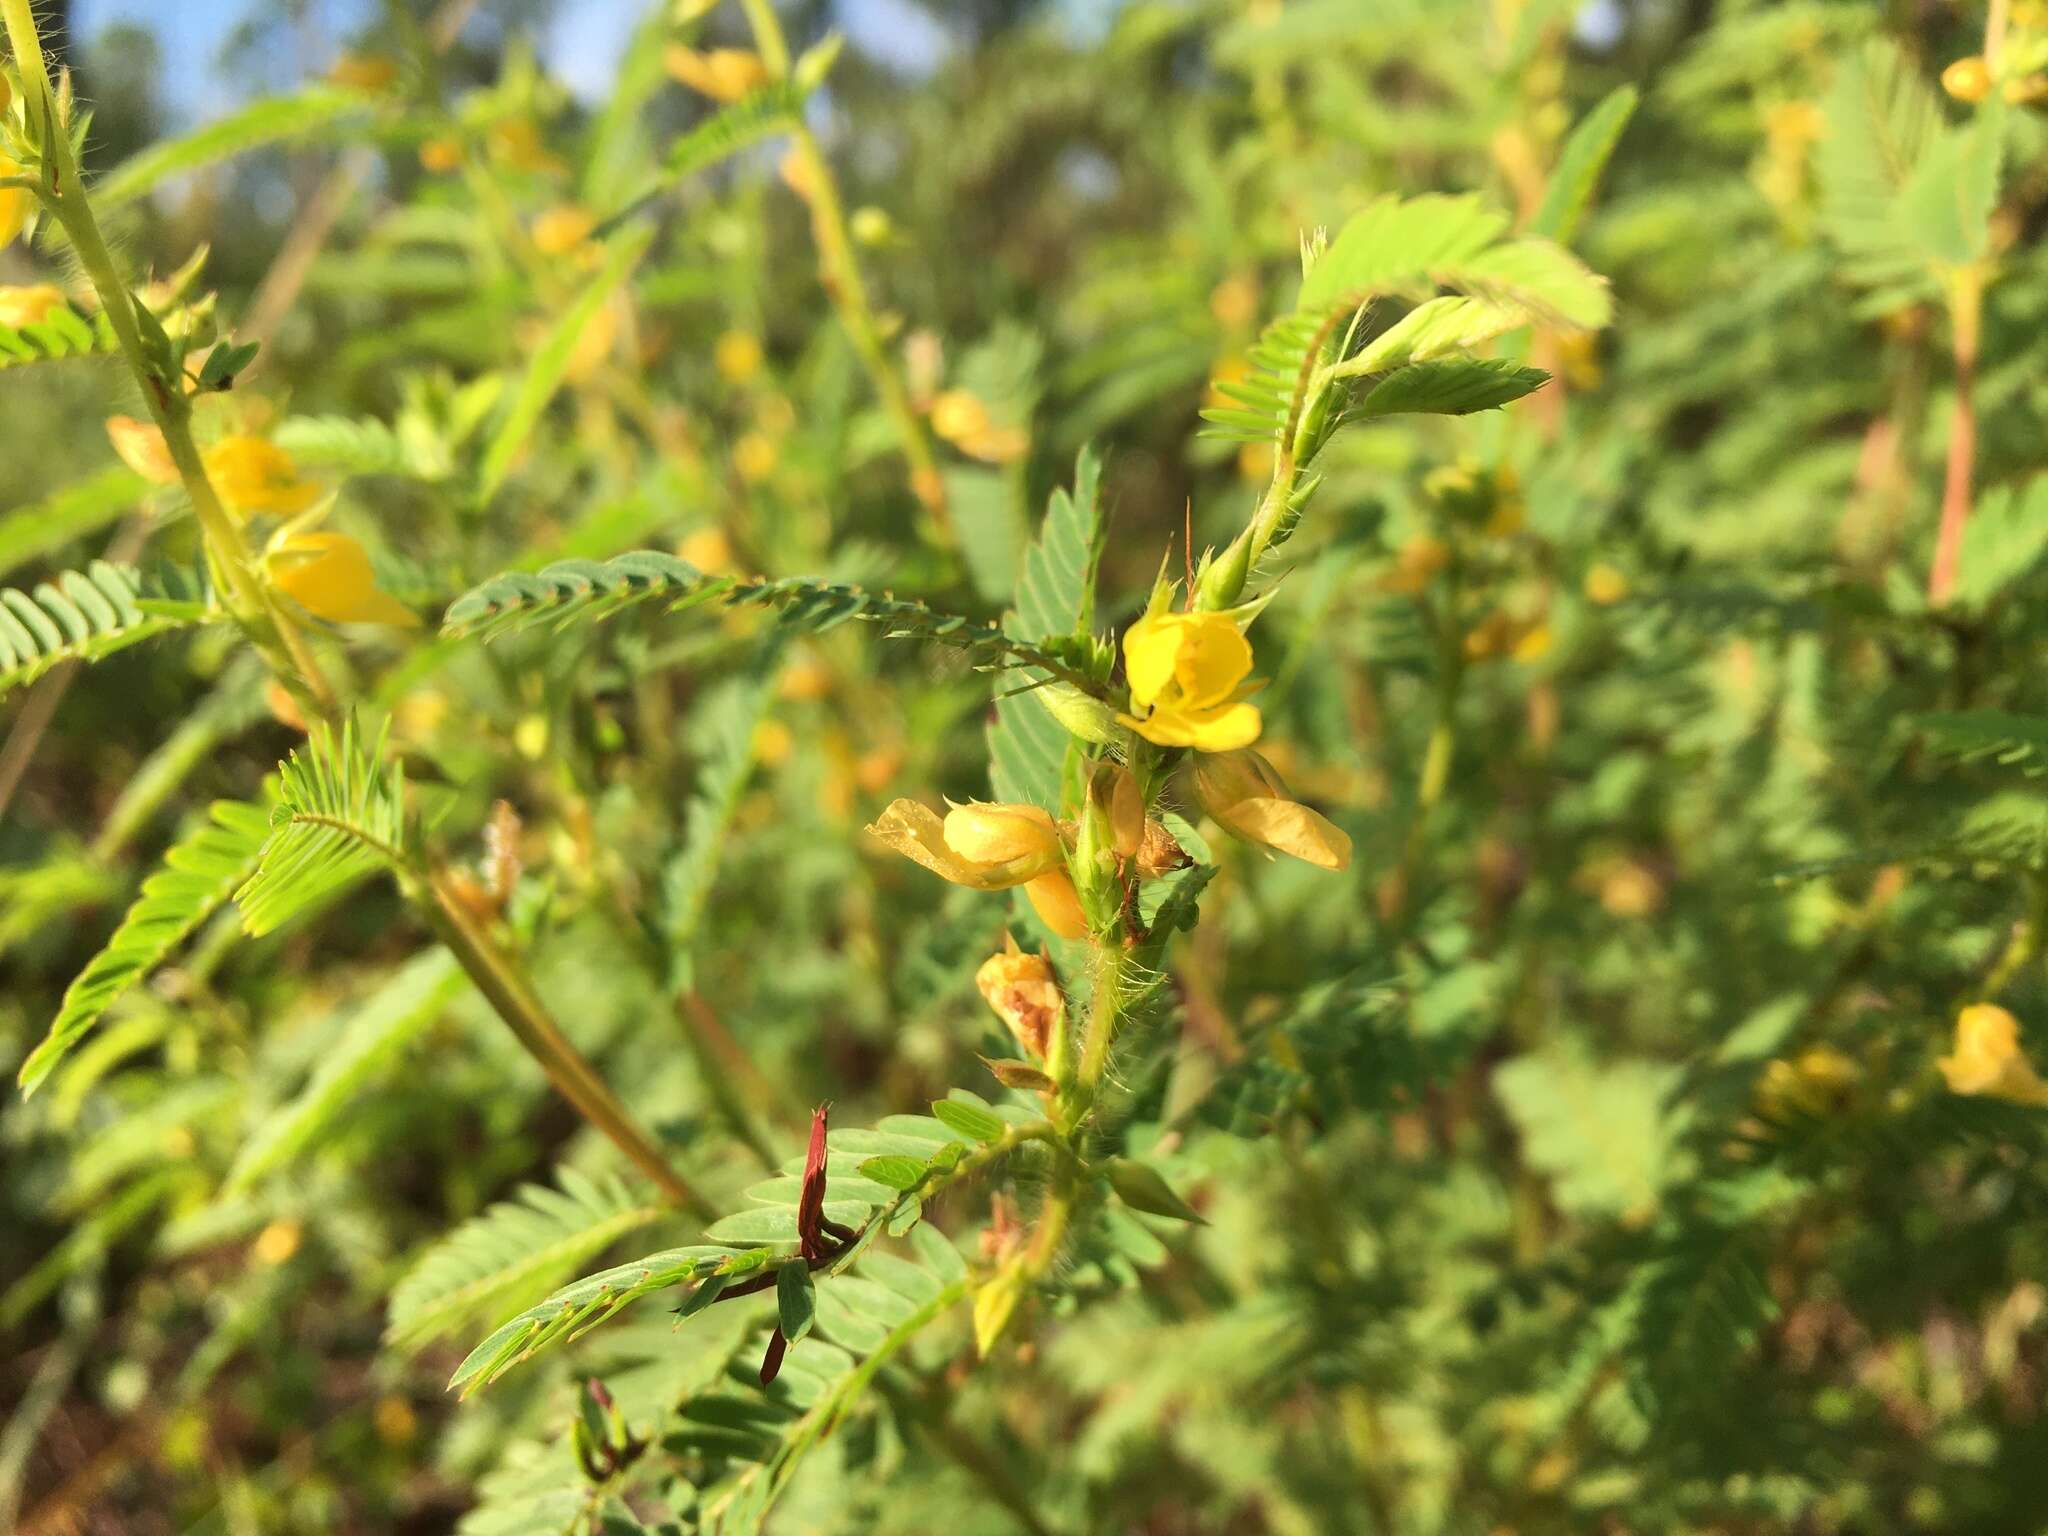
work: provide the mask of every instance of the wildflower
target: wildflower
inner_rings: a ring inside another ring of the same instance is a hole
[[[1193,770],[1194,795],[1206,814],[1238,838],[1338,872],[1349,866],[1352,844],[1347,834],[1313,810],[1293,799],[1271,764],[1255,750],[1246,749],[1197,757]]]
[[[663,61],[668,74],[680,83],[719,102],[735,101],[767,82],[769,74],[759,56],[749,51],[734,49],[696,50],[681,44],[671,44],[664,50]]]
[[[1160,613],[1147,613],[1128,628],[1123,644],[1132,705],[1143,715],[1118,715],[1122,722],[1153,743],[1219,753],[1249,746],[1261,733],[1259,709],[1244,700],[1251,690],[1243,686],[1253,664],[1252,648],[1233,618],[1220,612]]]
[[[530,118],[518,117],[504,120],[494,125],[490,131],[490,147],[498,158],[514,169],[538,173],[555,171],[562,168],[562,161],[546,149],[536,125]]]
[[[396,79],[399,71],[397,62],[386,56],[349,51],[342,54],[331,68],[327,77],[330,83],[347,88],[367,92],[377,92],[385,89]]]
[[[41,323],[51,310],[65,305],[65,297],[61,290],[52,284],[37,284],[28,286],[0,286],[0,325],[18,330],[24,326]]]
[[[1041,920],[1060,938],[1082,938],[1089,930],[1074,887],[1064,868],[1064,847],[1057,826],[1045,811],[1032,805],[979,803],[953,806],[943,820],[926,806],[910,799],[897,799],[865,830],[879,841],[950,882],[988,891],[1022,886]]]
[[[720,335],[713,347],[713,363],[718,373],[727,380],[736,383],[744,382],[759,371],[764,355],[761,341],[749,332],[733,329]]]
[[[976,985],[991,1009],[1002,1019],[1031,1060],[1043,1061],[1051,1038],[1064,1015],[1065,1002],[1048,956],[1022,952],[1012,936],[1005,935],[1005,949],[984,961],[975,974]]]
[[[376,587],[373,568],[362,544],[346,534],[311,529],[302,524],[286,524],[272,539],[264,557],[265,574],[273,587],[286,594],[315,616],[334,622],[377,623],[406,627],[416,626],[420,621],[408,608]]]
[[[696,530],[684,537],[677,546],[677,556],[706,574],[715,574],[735,569],[733,549],[729,538],[720,528],[708,526]]]
[[[774,442],[762,432],[751,431],[741,435],[734,443],[732,459],[734,469],[744,483],[755,484],[764,481],[773,473],[779,458]]]
[[[418,152],[419,161],[423,169],[431,173],[441,174],[450,173],[458,169],[462,162],[462,148],[457,140],[450,138],[436,138],[422,143]]]
[[[596,225],[596,218],[587,209],[575,204],[562,204],[546,210],[535,219],[532,229],[533,244],[545,255],[554,256],[567,255],[585,245]]]
[[[1444,541],[1428,533],[1418,533],[1406,541],[1397,552],[1393,569],[1381,578],[1380,587],[1388,592],[1411,596],[1420,595],[1449,564],[1450,548]]]
[[[1553,634],[1548,624],[1540,621],[1525,629],[1516,639],[1511,652],[1514,660],[1524,663],[1536,662],[1548,654],[1553,645]]]
[[[251,1255],[260,1266],[275,1267],[288,1261],[300,1249],[302,1233],[299,1224],[289,1220],[277,1220],[264,1227],[252,1245]]]
[[[1611,564],[1600,562],[1587,569],[1583,583],[1583,594],[1589,602],[1602,606],[1608,606],[1623,601],[1629,594],[1630,588],[1626,576]]]
[[[984,401],[970,392],[956,389],[941,393],[931,403],[930,418],[934,433],[971,456],[989,462],[1007,462],[1022,457],[1029,447],[1028,436],[1018,427],[997,425]]]
[[[302,477],[290,455],[266,439],[245,435],[224,437],[205,452],[204,463],[209,478],[229,508],[244,517],[263,512],[290,518],[304,512],[318,500],[322,492],[317,484]]]
[[[1977,1003],[1964,1008],[1956,1020],[1954,1050],[1936,1063],[1952,1093],[1992,1097],[2023,1105],[2048,1107],[2048,1087],[2019,1048],[2019,1021],[2001,1006]]]
[[[1971,104],[1983,101],[1989,93],[1992,81],[1988,64],[1982,56],[1973,55],[1955,60],[1942,71],[1941,82],[1944,89],[1953,99]]]
[[[178,482],[179,474],[160,429],[153,424],[123,415],[107,418],[106,429],[115,451],[127,467],[155,484],[169,485]]]
[[[34,207],[34,196],[27,188],[0,188],[0,248],[4,248],[23,230]],[[22,176],[26,170],[20,163],[4,153],[0,153],[0,178]]]
[[[1754,1099],[1757,1110],[1767,1120],[1781,1123],[1796,1114],[1814,1118],[1841,1108],[1861,1073],[1856,1062],[1839,1050],[1822,1044],[1808,1049],[1793,1060],[1776,1059],[1769,1063],[1757,1084]]]

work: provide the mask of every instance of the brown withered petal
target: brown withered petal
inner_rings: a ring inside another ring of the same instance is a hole
[[[1020,952],[1013,939],[1006,936],[1006,950],[985,960],[976,973],[976,985],[993,1011],[1003,1020],[1030,1058],[1042,1061],[1054,1030],[1064,1014],[1065,1002],[1051,964],[1045,956]]]
[[[1136,853],[1136,867],[1145,878],[1156,878],[1192,864],[1192,859],[1163,824],[1156,820],[1147,820]]]

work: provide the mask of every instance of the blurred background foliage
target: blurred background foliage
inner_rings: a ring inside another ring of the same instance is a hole
[[[1545,217],[1565,146],[1615,138],[1600,190],[1557,229],[1615,288],[1612,330],[1511,341],[1556,382],[1502,413],[1375,422],[1339,440],[1260,638],[1271,756],[1357,843],[1342,877],[1225,847],[1160,1027],[1122,1063],[1131,1134],[1209,1222],[1105,1225],[986,1366],[956,1326],[922,1342],[799,1468],[771,1531],[1077,1532],[2036,1532],[2048,1507],[2048,1140],[2020,1066],[1986,1093],[1938,1070],[1963,1004],[1994,1003],[2048,1035],[2037,935],[2048,916],[2043,444],[2043,7],[2009,0],[1136,0],[1129,4],[815,0],[779,8],[793,49],[848,39],[804,111],[838,177],[879,340],[941,477],[945,524],[829,300],[782,133],[659,172],[722,107],[671,76],[664,50],[754,47],[735,5],[208,3],[138,22],[75,3],[59,39],[92,119],[85,160],[130,270],[163,278],[205,249],[200,287],[263,354],[218,404],[333,486],[385,589],[426,615],[495,572],[654,546],[713,570],[826,574],[996,617],[1041,509],[1089,442],[1106,450],[1105,622],[1130,619],[1169,545],[1227,542],[1267,480],[1271,450],[1198,436],[1199,412],[1297,287],[1302,239],[1386,192],[1477,191],[1525,225]],[[249,941],[229,913],[118,1003],[38,1094],[0,1113],[0,1525],[36,1533],[643,1530],[693,1517],[660,1488],[591,1507],[562,1446],[581,1378],[601,1375],[662,1460],[692,1457],[673,1410],[724,1369],[742,1319],[670,1332],[661,1297],[462,1404],[442,1388],[469,1345],[554,1283],[691,1235],[555,1097],[380,885]],[[515,911],[545,996],[695,1181],[722,1200],[796,1154],[814,1102],[856,1125],[973,1084],[1000,1035],[972,980],[1001,937],[995,907],[883,859],[859,830],[894,795],[987,795],[989,683],[959,662],[847,626],[763,660],[744,616],[685,624],[642,615],[484,648],[390,630],[353,634],[346,661],[433,804],[435,838]],[[20,1062],[157,860],[218,799],[250,799],[298,739],[290,708],[206,631],[47,678],[0,704],[0,1057]],[[79,357],[0,368],[0,579],[22,588],[103,555],[193,558],[185,509],[121,467],[102,422],[139,407],[114,362]],[[491,449],[534,358],[605,258],[550,215],[621,210],[646,188],[654,241],[575,333],[564,386],[512,458]],[[419,1278],[487,1227],[518,1259],[465,1300]],[[0,253],[0,282],[83,288],[48,241]],[[1952,589],[1926,595],[1961,453],[1968,524]],[[971,1189],[931,1213],[969,1252],[991,1213]],[[1987,90],[1946,69],[1985,52],[1988,23],[2006,54]],[[1451,747],[1440,804],[1420,794],[1436,734]]]

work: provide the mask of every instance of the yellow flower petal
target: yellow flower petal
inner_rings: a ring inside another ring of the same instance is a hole
[[[215,489],[231,509],[245,516],[264,512],[290,518],[309,509],[321,496],[319,484],[302,478],[290,455],[266,439],[238,434],[220,440],[205,452],[204,465]]]
[[[64,293],[54,285],[45,283],[27,286],[0,286],[0,326],[16,329],[43,321],[52,309],[65,306]]]
[[[1243,750],[1198,757],[1193,771],[1194,794],[1205,812],[1235,836],[1329,870],[1343,870],[1349,866],[1352,848],[1350,837],[1318,813],[1294,800],[1270,765],[1258,752]]]
[[[943,822],[943,836],[948,847],[963,858],[978,864],[996,864],[1019,860],[1045,862],[1056,859],[1059,852],[1058,832],[1049,814],[1035,805],[974,803],[952,806]]]
[[[1143,719],[1119,713],[1119,721],[1156,745],[1194,748],[1203,752],[1225,752],[1249,746],[1259,738],[1263,722],[1257,707],[1241,702],[1211,709],[1191,711],[1161,705]]]
[[[1173,678],[1175,661],[1181,642],[1180,629],[1176,622],[1181,615],[1164,614],[1141,618],[1131,625],[1124,637],[1126,672],[1133,703],[1140,707],[1150,707]]]
[[[169,485],[178,482],[179,474],[161,432],[154,424],[126,416],[113,416],[106,421],[106,428],[110,441],[124,464],[136,473],[158,485]]]
[[[734,49],[696,50],[680,44],[671,44],[664,50],[663,61],[667,72],[680,83],[718,101],[729,102],[739,99],[766,82],[769,77],[763,61],[753,52]]]
[[[4,248],[18,236],[24,227],[34,207],[34,195],[25,188],[0,188],[0,248]],[[24,174],[24,169],[17,161],[0,152],[0,177],[14,177]]]
[[[272,585],[318,617],[334,622],[380,623],[408,628],[421,622],[410,610],[376,587],[374,571],[365,549],[354,539],[341,533],[316,531],[294,534],[267,557],[266,568]]]
[[[2048,1107],[2048,1083],[2044,1083],[2019,1047],[2019,1022],[2008,1010],[1992,1004],[1978,1004],[1963,1008],[1956,1021],[1954,1054],[1941,1058],[1937,1064],[1953,1093],[1993,1097],[2024,1105]]]
[[[983,890],[1007,889],[1044,874],[1050,865],[1046,858],[1035,854],[1018,860],[984,863],[965,856],[947,841],[945,822],[930,808],[914,800],[897,799],[865,830],[880,842],[949,882]]]
[[[1074,883],[1065,872],[1056,870],[1031,880],[1024,885],[1026,896],[1038,916],[1056,936],[1070,940],[1086,939],[1090,931]]]
[[[534,246],[546,255],[555,256],[568,254],[586,243],[596,226],[596,219],[589,210],[574,204],[564,204],[548,209],[535,219],[532,229]]]

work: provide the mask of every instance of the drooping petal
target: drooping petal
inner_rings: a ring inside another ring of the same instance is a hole
[[[1351,861],[1352,843],[1348,835],[1311,808],[1293,800],[1253,797],[1239,801],[1218,821],[1236,836],[1332,871],[1345,870]]]
[[[1064,871],[1056,870],[1029,880],[1023,888],[1036,914],[1056,936],[1071,940],[1086,939],[1090,930],[1073,881]]]
[[[944,822],[933,810],[917,801],[905,798],[893,801],[865,831],[880,842],[949,882],[985,890],[1003,889],[1018,885],[1044,870],[1039,861],[985,864],[964,857],[947,842]]]
[[[1058,832],[1049,814],[1036,805],[976,803],[953,806],[945,818],[943,831],[946,844],[963,858],[983,865],[1022,860],[1050,861],[1058,857]]]

